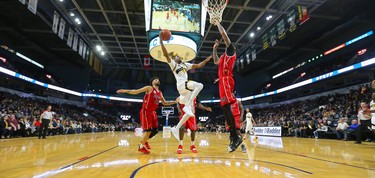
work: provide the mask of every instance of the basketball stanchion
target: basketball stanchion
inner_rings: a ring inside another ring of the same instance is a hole
[[[168,126],[168,122],[170,111],[165,111],[166,115],[166,123],[164,127],[163,125],[163,138],[171,138],[171,128],[172,127]]]

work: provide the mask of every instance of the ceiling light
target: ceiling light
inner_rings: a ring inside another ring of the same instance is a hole
[[[256,35],[253,33],[254,32],[250,33],[250,37],[252,38]]]
[[[102,50],[101,55],[104,56],[105,54],[104,50],[103,52]]]
[[[79,23],[78,22],[80,21],[79,18],[75,18],[75,22]]]
[[[260,29],[261,31],[261,27],[257,27],[258,32]]]
[[[77,24],[81,24],[80,20],[79,22],[78,20]]]
[[[102,50],[101,46],[97,45],[96,47],[97,51],[101,51]]]
[[[63,2],[65,0],[60,0],[58,1]]]
[[[75,15],[72,11],[70,14],[71,17],[74,17]]]
[[[269,20],[274,16],[270,15],[265,19],[267,20]]]

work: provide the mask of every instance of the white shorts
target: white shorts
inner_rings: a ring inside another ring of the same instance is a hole
[[[186,99],[189,99],[192,93],[194,83],[197,83],[194,81],[188,81],[187,84],[184,82],[177,84],[177,89],[180,95],[180,103],[185,105],[186,101]]]
[[[252,132],[253,126],[253,124],[251,123],[249,124],[247,124],[246,127],[245,131],[246,133],[251,132]]]

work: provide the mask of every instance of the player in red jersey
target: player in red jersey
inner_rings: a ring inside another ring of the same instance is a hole
[[[185,127],[181,127],[181,128],[179,131],[179,144],[177,152],[178,154],[182,154],[183,148],[183,143],[184,133],[186,129],[189,129],[191,132],[191,140],[190,149],[193,153],[197,153],[197,150],[195,146],[195,134],[198,128],[197,126],[195,114],[195,108],[200,108],[198,109],[205,110],[211,112],[212,112],[212,109],[203,105],[198,101],[200,100],[195,99],[194,102],[192,110],[193,110],[194,116],[189,118],[185,123]],[[177,105],[179,116],[180,121],[185,113],[183,110],[183,109],[185,105],[178,102]]]
[[[138,149],[138,151],[146,154],[150,153],[149,149],[151,149],[147,141],[158,133],[158,119],[156,114],[156,110],[158,107],[160,100],[163,105],[171,105],[176,104],[176,101],[168,102],[164,99],[162,92],[159,90],[160,82],[158,78],[154,77],[150,82],[152,86],[146,86],[142,88],[135,90],[125,90],[123,89],[117,90],[117,93],[123,93],[135,95],[139,94],[144,92],[145,94],[141,111],[140,112],[140,120],[142,128],[145,133],[143,136],[141,143]]]
[[[213,52],[214,64],[218,65],[219,88],[220,102],[227,122],[230,128],[230,143],[228,147],[228,151],[231,152],[235,151],[242,142],[241,134],[238,134],[235,123],[235,119],[231,109],[231,105],[237,101],[234,95],[234,84],[235,84],[232,71],[236,60],[236,49],[234,45],[229,38],[225,30],[220,23],[214,24],[218,27],[220,34],[221,34],[226,46],[226,50],[224,54],[222,54],[219,59],[217,53],[217,49],[219,45],[219,40],[216,40],[213,48]]]

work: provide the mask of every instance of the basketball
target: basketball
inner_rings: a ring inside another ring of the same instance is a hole
[[[160,32],[162,32],[161,34],[161,38],[163,41],[167,41],[171,38],[171,34],[172,35],[170,30],[166,29],[164,29]]]

